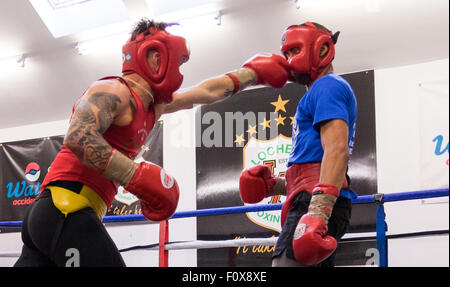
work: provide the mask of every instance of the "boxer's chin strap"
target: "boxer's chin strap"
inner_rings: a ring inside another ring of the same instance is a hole
[[[110,157],[104,169],[103,174],[105,177],[119,184],[124,187],[126,187],[132,178],[138,166],[135,162],[130,159],[115,149],[113,149]]]

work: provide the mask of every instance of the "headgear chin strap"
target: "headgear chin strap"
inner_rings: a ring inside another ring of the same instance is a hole
[[[131,37],[123,47],[123,62],[122,73],[126,75],[132,73],[136,73],[142,77],[145,81],[149,83],[155,94],[155,103],[168,103],[172,101],[172,94],[181,87],[183,76],[180,72],[179,68],[182,63],[186,62],[189,58],[189,51],[186,45],[186,41],[183,37],[172,35],[164,30],[158,30],[150,27],[148,36],[144,33],[138,34],[134,40]],[[153,50],[159,52],[161,58],[160,66],[157,72],[153,72],[147,61],[148,52]]]
[[[312,81],[316,80],[320,73],[333,61],[335,54],[335,47],[334,45],[337,41],[339,32],[332,35],[330,31],[318,29],[312,22],[307,22],[301,25],[289,26],[284,33],[282,39],[281,51],[285,56],[288,51],[293,48],[300,48],[300,52],[289,59],[289,63],[294,74],[293,78],[298,78],[298,74],[303,76],[300,78],[308,78]],[[324,58],[320,58],[320,49],[324,44],[328,46],[329,50]]]

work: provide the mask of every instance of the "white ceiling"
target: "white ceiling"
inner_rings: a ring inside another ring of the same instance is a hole
[[[325,25],[334,31],[341,30],[341,35],[336,48],[335,70],[340,73],[400,66],[441,59],[449,57],[449,0],[303,0],[304,6],[297,11],[293,0],[224,0],[220,3],[223,13],[221,26],[190,23],[181,32],[189,41],[192,59],[182,67],[185,78],[183,87],[191,86],[202,80],[237,68],[247,59],[258,52],[279,53],[281,33],[285,27],[311,20]],[[79,56],[74,48],[77,42],[93,37],[91,33],[81,33],[56,39],[50,33],[28,0],[0,0],[0,55],[13,50],[27,54],[26,68],[0,71],[0,129],[43,122],[68,119],[74,102],[83,92],[91,82],[103,76],[120,74],[121,60],[120,46],[116,51]],[[145,17],[145,0],[124,0],[132,17]]]

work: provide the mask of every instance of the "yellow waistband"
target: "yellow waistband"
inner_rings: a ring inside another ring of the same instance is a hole
[[[56,207],[67,217],[67,214],[75,212],[87,207],[91,207],[96,213],[100,220],[105,216],[107,209],[106,204],[98,194],[88,186],[84,185],[81,190],[79,194],[72,191],[71,190],[56,186],[47,186],[46,188],[50,190],[53,202]]]

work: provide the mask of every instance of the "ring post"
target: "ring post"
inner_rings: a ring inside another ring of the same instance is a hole
[[[374,199],[377,204],[376,213],[376,235],[377,247],[379,254],[379,267],[388,267],[388,242],[386,236],[386,232],[388,228],[387,224],[385,220],[386,216],[384,207],[383,203],[383,199],[384,195],[382,194],[375,194]]]
[[[167,220],[165,220],[160,222],[159,239],[159,267],[168,267],[168,250],[165,250],[165,243],[168,242],[169,238],[169,225]]]

